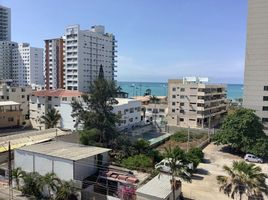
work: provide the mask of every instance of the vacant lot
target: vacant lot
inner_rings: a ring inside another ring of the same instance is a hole
[[[216,179],[216,175],[226,175],[224,171],[222,170],[222,166],[225,165],[231,166],[234,160],[240,160],[243,158],[222,151],[222,146],[217,146],[213,144],[209,144],[203,151],[205,155],[205,159],[206,163],[201,163],[198,168],[198,172],[193,177],[192,183],[183,183],[182,187],[182,191],[185,197],[193,199],[204,200],[229,200],[232,198],[229,198],[221,192],[219,191]],[[268,173],[268,163],[258,164],[263,170],[263,172]],[[244,199],[247,200],[244,196]],[[268,199],[266,196],[265,199]]]

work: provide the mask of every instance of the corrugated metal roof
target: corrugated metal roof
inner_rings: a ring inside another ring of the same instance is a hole
[[[92,146],[87,146],[75,143],[71,143],[59,141],[51,141],[53,142],[48,142],[37,144],[32,145],[19,148],[18,150],[22,150],[41,154],[55,157],[62,158],[74,161],[93,156],[110,151],[111,149],[104,148]]]

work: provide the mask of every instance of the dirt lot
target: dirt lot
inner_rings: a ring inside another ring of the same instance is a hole
[[[223,146],[217,146],[210,143],[203,151],[205,155],[205,159],[206,163],[201,163],[198,168],[198,173],[194,175],[192,183],[183,183],[182,187],[182,191],[184,196],[191,199],[204,200],[229,200],[232,198],[229,198],[219,191],[216,179],[216,175],[226,175],[222,169],[222,165],[226,165],[230,166],[234,160],[240,160],[243,158],[221,151]],[[256,164],[262,167],[264,173],[268,173],[268,162],[263,164]],[[268,200],[267,196],[265,199]],[[245,198],[245,196],[243,200],[247,198]]]

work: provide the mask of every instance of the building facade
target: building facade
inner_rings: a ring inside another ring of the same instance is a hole
[[[104,77],[109,80],[114,80],[116,69],[115,71],[116,45],[116,41],[114,35],[109,33],[105,33],[105,29],[104,26],[94,26],[89,30],[81,30],[79,25],[74,25],[66,27],[65,35],[66,39],[65,48],[65,89],[70,90],[77,90],[83,92],[88,92],[91,83],[97,78],[99,73],[100,67],[102,65],[104,73]]]
[[[12,79],[14,84],[20,86],[25,86],[33,84],[43,85],[44,83],[43,62],[43,50],[42,48],[38,48],[32,47],[27,43],[19,43],[18,48],[14,48],[12,51]]]
[[[10,41],[11,39],[11,9],[0,5],[0,41]]]
[[[64,38],[58,38],[54,39],[51,39],[45,40],[45,50],[44,54],[45,58],[45,81],[46,89],[63,89],[64,87],[64,73],[65,75],[64,68],[65,70],[64,63],[64,55],[65,49],[64,45],[65,41]]]
[[[255,110],[257,115],[259,116],[264,124],[267,133],[268,127],[268,56],[268,12],[267,14],[268,6],[268,2],[265,0],[248,0],[248,11],[247,34],[246,57],[245,63],[244,82],[244,90],[243,107]]]
[[[12,101],[0,101],[0,128],[6,128],[13,127],[21,125],[21,121],[22,117],[20,108],[20,104],[16,102]]]
[[[168,80],[168,113],[167,120],[169,125],[174,126],[186,127],[195,128],[212,128],[217,126],[227,112],[226,91],[225,85],[215,84],[208,84],[206,79],[195,77],[187,77],[182,80]]]

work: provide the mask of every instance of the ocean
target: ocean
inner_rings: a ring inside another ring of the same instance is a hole
[[[151,90],[151,94],[157,96],[166,96],[167,94],[168,84],[166,83],[146,82],[118,82],[118,84],[122,89],[122,91],[127,92],[129,95],[129,97],[136,96],[143,96],[147,89],[149,89]],[[240,98],[242,98],[243,94],[243,85],[241,84],[226,84],[227,86],[227,98],[230,99],[234,100]]]

